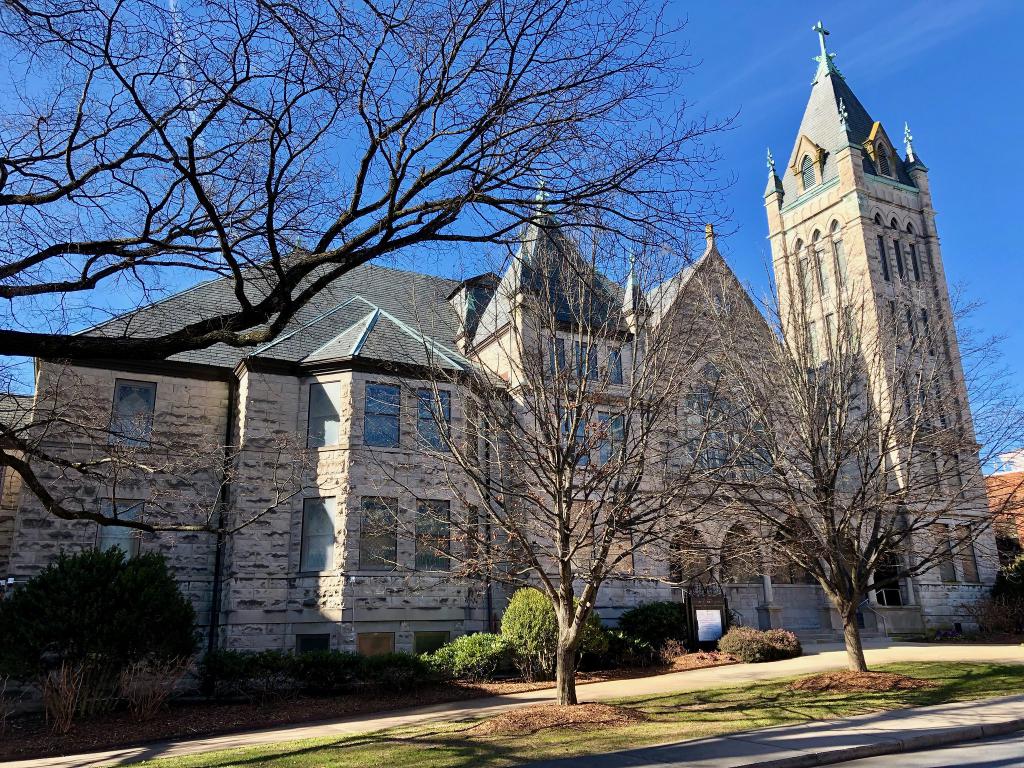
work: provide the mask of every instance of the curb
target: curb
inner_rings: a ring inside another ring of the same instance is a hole
[[[811,768],[865,758],[916,751],[933,747],[944,746],[1012,733],[1024,729],[1024,717],[980,725],[949,728],[903,738],[895,738],[874,743],[803,754],[791,757],[741,764],[734,768]]]

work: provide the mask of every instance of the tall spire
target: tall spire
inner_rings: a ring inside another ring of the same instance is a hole
[[[767,159],[766,163],[768,171],[768,180],[765,192],[765,197],[775,192],[782,194],[782,183],[776,171],[775,160],[769,146],[767,149]]]
[[[903,139],[905,147],[907,161],[911,163],[915,162],[915,158],[913,148],[913,137],[909,128],[909,124],[905,121],[904,130],[904,137]]]
[[[812,30],[817,33],[819,38],[820,52],[819,56],[814,57],[814,61],[818,62],[818,67],[812,84],[818,82],[821,78],[830,74],[835,74],[842,78],[842,76],[832,59],[837,55],[828,51],[825,38],[830,34],[821,21],[819,20]]]

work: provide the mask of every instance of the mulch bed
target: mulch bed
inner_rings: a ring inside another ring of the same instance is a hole
[[[493,736],[505,736],[526,735],[553,728],[583,730],[628,725],[646,720],[641,713],[628,708],[596,703],[585,703],[574,706],[560,706],[556,704],[541,704],[517,708],[491,717],[468,731],[474,735]]]
[[[53,734],[40,715],[34,714],[9,718],[6,733],[0,734],[0,761],[86,752],[172,739],[184,739],[285,725],[338,719],[351,716],[491,696],[499,696],[551,688],[554,683],[510,680],[475,684],[459,683],[432,686],[413,692],[355,692],[332,697],[299,697],[275,700],[262,704],[219,701],[177,702],[150,721],[138,722],[126,712],[116,712],[96,718],[77,721],[66,735]],[[692,653],[678,657],[671,666],[623,669],[577,674],[577,684],[636,678],[732,663],[731,657],[717,653]]]
[[[791,690],[806,692],[830,692],[843,693],[866,692],[885,692],[928,689],[936,687],[936,682],[892,673],[843,671],[817,674],[797,681],[790,685]]]

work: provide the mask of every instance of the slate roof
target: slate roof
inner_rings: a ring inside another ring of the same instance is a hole
[[[851,144],[861,148],[870,135],[875,122],[854,93],[840,72],[831,64],[819,63],[805,110],[797,135],[797,142],[803,134],[826,151],[822,171],[822,184],[838,176],[834,157],[838,151]],[[782,179],[785,203],[790,203],[799,196],[799,185],[792,168],[787,167]],[[896,179],[902,183],[913,186],[913,182],[904,167],[904,163],[897,156],[892,170],[897,174]],[[864,152],[864,171],[872,175],[879,175],[868,155]],[[840,117],[840,100],[847,115],[845,127]]]
[[[313,300],[303,307],[275,340],[259,347],[235,348],[220,344],[206,349],[182,352],[169,360],[232,368],[246,356],[293,363],[313,363],[357,358],[392,363],[424,363],[429,357],[458,364],[465,360],[455,352],[460,320],[447,298],[459,282],[425,274],[368,264],[355,268],[326,286]],[[230,281],[224,279],[202,283],[164,300],[125,314],[85,332],[92,334],[148,336],[238,307]],[[259,282],[255,280],[249,290],[258,294]]]

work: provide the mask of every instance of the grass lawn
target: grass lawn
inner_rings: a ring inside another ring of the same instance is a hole
[[[431,723],[350,736],[272,744],[261,747],[146,762],[148,768],[349,768],[468,768],[472,766],[504,766],[548,758],[604,752],[815,720],[828,720],[861,713],[1020,693],[1024,688],[1024,666],[962,663],[905,663],[880,666],[874,671],[893,672],[934,681],[938,686],[930,689],[863,693],[810,692],[789,690],[790,678],[733,687],[637,697],[608,702],[636,709],[647,717],[647,722],[589,730],[553,729],[518,736],[485,736],[469,733],[477,721]]]

